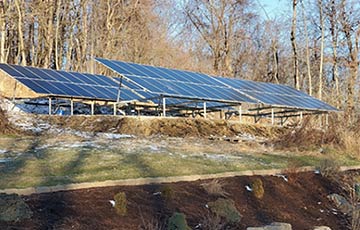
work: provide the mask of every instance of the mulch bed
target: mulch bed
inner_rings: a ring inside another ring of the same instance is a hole
[[[218,197],[214,195],[208,195],[201,185],[205,181],[181,182],[163,185],[125,186],[87,189],[41,194],[35,194],[23,197],[33,212],[33,218],[16,222],[0,222],[0,229],[137,229],[152,222],[166,223],[167,219],[176,211],[185,213],[189,225],[193,228],[201,222],[209,212],[205,206],[208,202],[216,200]],[[338,187],[322,176],[307,171],[307,173],[288,174],[288,182],[281,177],[271,176],[264,177],[260,176],[252,177],[245,176],[221,179],[229,198],[233,199],[242,216],[241,222],[233,229],[245,229],[249,226],[262,226],[275,221],[290,223],[294,229],[311,229],[315,226],[325,225],[333,229],[344,229],[346,224],[346,217],[340,213],[334,214],[332,209],[334,205],[328,200],[327,195],[341,192]],[[125,192],[127,197],[128,205],[127,215],[123,217],[118,215],[109,202],[118,192]],[[256,178],[260,178],[263,182],[265,191],[264,197],[260,200],[244,188]],[[164,185],[172,190],[167,198],[153,194],[162,190]]]

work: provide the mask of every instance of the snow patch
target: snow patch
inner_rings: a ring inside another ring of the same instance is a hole
[[[8,150],[0,149],[0,154],[4,154],[4,153],[8,152]]]
[[[108,139],[115,139],[130,138],[134,138],[134,136],[132,135],[123,134],[109,133],[97,133],[96,136],[101,138]]]

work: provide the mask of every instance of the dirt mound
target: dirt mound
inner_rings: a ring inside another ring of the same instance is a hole
[[[181,182],[163,185],[157,184],[138,186],[123,186],[87,189],[73,191],[37,194],[24,197],[34,213],[32,220],[24,220],[17,223],[11,223],[12,229],[21,229],[25,227],[29,229],[75,229],[102,229],[159,229],[150,226],[166,224],[169,217],[175,212],[180,212],[185,214],[187,222],[192,229],[205,221],[211,221],[216,219],[210,214],[206,204],[217,200],[219,196],[215,194],[209,194],[201,185],[207,181]],[[273,222],[281,222],[290,223],[294,229],[311,229],[315,226],[325,225],[335,229],[346,229],[345,216],[340,212],[335,210],[332,202],[326,197],[331,193],[340,193],[339,188],[326,178],[308,171],[308,173],[288,174],[288,182],[281,177],[269,176],[259,177],[261,176],[251,177],[245,176],[220,179],[224,189],[227,193],[227,198],[233,200],[236,207],[242,216],[240,223],[233,229],[245,229],[250,226],[263,226]],[[119,216],[109,201],[119,192],[125,192],[127,201],[127,212],[125,216]],[[257,178],[263,182],[264,190],[264,196],[260,199],[256,198],[253,193],[246,190],[244,186],[249,185]],[[159,193],[165,188],[172,193],[166,196]],[[10,225],[0,221],[0,229],[5,229]],[[138,228],[145,225],[149,228]]]
[[[0,194],[0,221],[6,221],[4,222],[15,221],[21,221],[21,220],[30,218],[32,216],[32,212],[29,207],[18,195],[14,194],[9,195],[7,194]]]
[[[41,116],[41,119],[61,127],[66,127],[81,131],[98,132],[110,132],[142,136],[163,135],[173,137],[199,137],[220,136],[234,136],[244,134],[249,134],[254,136],[271,137],[282,132],[281,128],[256,125],[241,124],[233,121],[201,119],[181,118],[144,117],[124,117],[102,116]]]

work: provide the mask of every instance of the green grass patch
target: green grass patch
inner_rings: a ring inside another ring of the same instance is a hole
[[[9,188],[21,188],[39,186],[50,186],[63,184],[123,179],[146,177],[157,177],[186,175],[219,173],[235,171],[282,168],[287,168],[290,162],[295,162],[297,166],[318,166],[322,159],[329,157],[325,155],[302,155],[289,153],[285,154],[275,154],[261,153],[251,154],[234,151],[233,153],[222,153],[221,150],[204,153],[175,150],[166,147],[160,150],[150,151],[148,147],[126,149],[121,147],[111,148],[106,147],[107,143],[101,147],[63,147],[55,146],[44,147],[38,143],[34,143],[24,139],[23,142],[9,141],[5,143],[0,142],[0,147],[9,149],[8,156],[13,160],[0,164],[0,189]],[[340,165],[355,165],[360,163],[357,159],[342,155],[336,158]]]

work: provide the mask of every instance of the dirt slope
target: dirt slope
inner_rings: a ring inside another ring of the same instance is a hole
[[[91,189],[26,196],[24,198],[34,213],[33,219],[19,222],[0,222],[0,229],[49,229],[138,229],[144,223],[148,223],[155,220],[164,223],[171,214],[176,211],[185,213],[189,224],[192,228],[201,222],[208,211],[205,206],[207,202],[216,200],[218,196],[208,195],[201,185],[203,181],[168,184],[174,194],[169,200],[153,193],[161,190],[162,185],[114,187]],[[339,213],[332,211],[333,206],[326,196],[337,191],[330,181],[319,175],[309,172],[310,173],[289,174],[289,183],[280,177],[271,176],[265,177],[247,177],[247,176],[222,179],[224,183],[224,189],[229,193],[228,197],[234,200],[237,208],[243,216],[241,223],[231,229],[245,229],[249,226],[259,226],[276,221],[291,223],[294,230],[313,229],[313,226],[326,225],[334,229],[345,229],[345,217]],[[109,203],[113,196],[120,191],[125,191],[128,202],[128,214],[124,217],[119,217]],[[251,183],[255,178],[259,178],[264,182],[265,194],[262,200],[256,199],[252,193],[246,191],[245,186]]]
[[[113,132],[141,136],[162,135],[174,137],[209,137],[210,135],[219,136],[233,136],[244,133],[251,134],[256,136],[269,137],[284,131],[280,128],[260,125],[247,125],[225,120],[220,120],[180,118],[147,117],[125,117],[103,116],[40,116],[41,119],[55,125],[62,127],[68,127],[77,130],[95,132]]]

